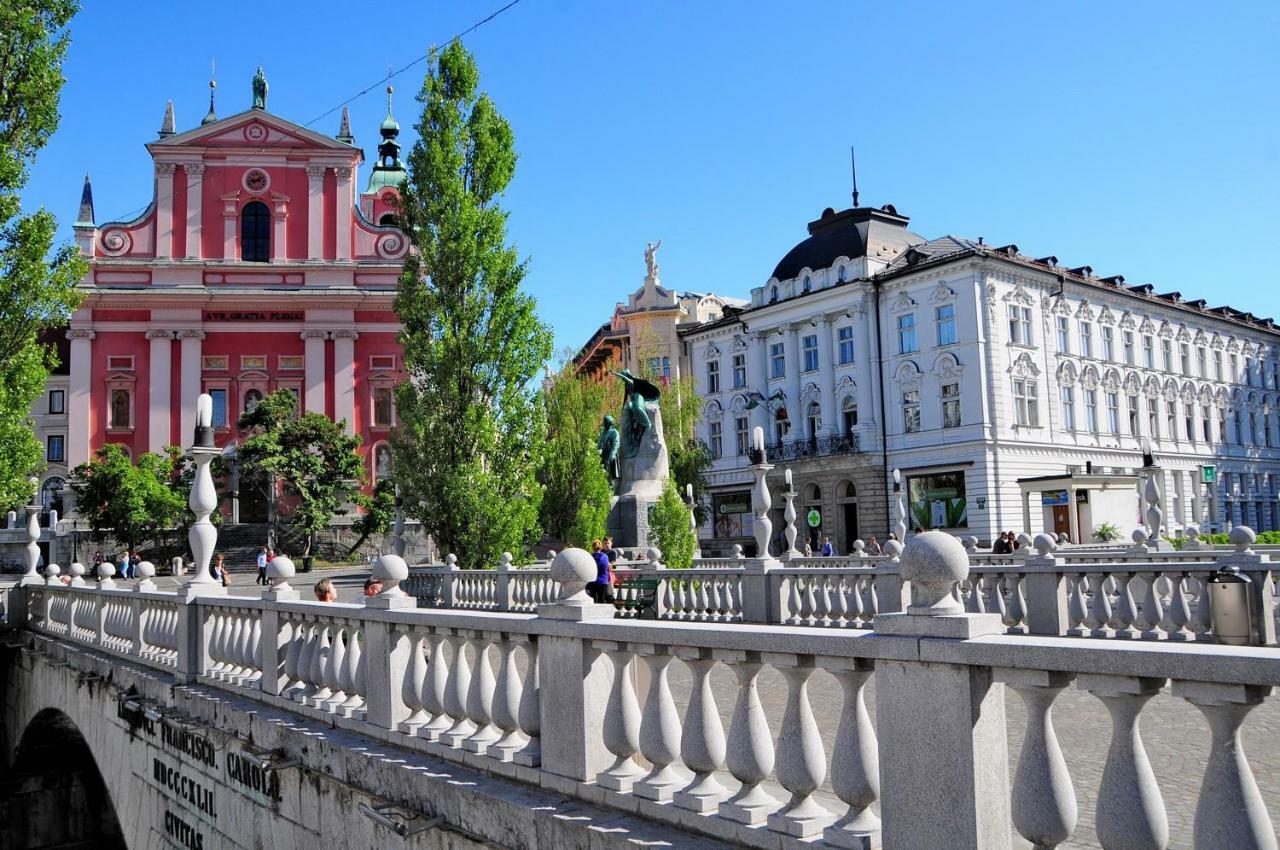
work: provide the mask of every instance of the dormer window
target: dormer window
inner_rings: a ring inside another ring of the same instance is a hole
[[[803,287],[802,291],[807,294],[811,289],[811,280],[810,276],[806,275],[803,280]]]
[[[261,201],[253,201],[246,205],[241,212],[241,260],[247,262],[268,262],[270,255],[270,240],[271,220],[269,208]]]
[[[769,299],[770,303],[776,302],[778,299],[778,291],[776,285],[771,287]]]
[[[846,281],[846,267],[842,265],[838,268],[837,277],[838,282],[842,283]]]

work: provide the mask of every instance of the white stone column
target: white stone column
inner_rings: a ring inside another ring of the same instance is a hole
[[[284,200],[272,200],[272,223],[273,227],[271,245],[272,262],[284,262],[287,257],[287,207]]]
[[[786,439],[800,439],[803,434],[803,422],[804,414],[800,403],[802,358],[799,341],[800,324],[793,324],[786,327],[784,336],[786,372],[785,381],[790,430]]]
[[[68,423],[67,451],[66,458],[68,469],[89,460],[91,417],[91,386],[92,342],[96,335],[92,329],[74,328],[66,332],[70,342],[69,387],[67,403]]]
[[[148,452],[162,453],[170,438],[171,396],[171,351],[172,331],[153,329],[146,332],[146,338],[150,341],[149,362],[149,397],[146,402],[148,413]]]
[[[323,247],[323,187],[325,168],[321,166],[306,166],[306,173],[308,180],[308,257],[313,260],[321,259]]]
[[[199,259],[202,254],[201,246],[202,232],[202,188],[205,163],[185,163],[184,168],[187,179],[186,240],[185,255],[187,259]]]
[[[194,432],[196,411],[194,402],[201,393],[202,355],[202,343],[206,333],[197,329],[187,329],[177,332],[181,343],[180,384],[180,423],[179,442],[183,443],[189,440]]]
[[[835,397],[835,356],[832,320],[831,316],[822,316],[819,320],[817,331],[818,335],[819,379],[820,401],[822,409],[822,425],[821,434],[838,435],[841,429],[839,405]]]
[[[354,344],[359,335],[355,330],[341,329],[333,332],[334,346],[334,366],[335,400],[334,421],[345,420],[347,434],[355,434],[355,393]]]
[[[232,199],[225,202],[223,209],[223,259],[229,261],[239,260],[240,256],[237,237],[238,218],[236,208],[236,201]]]
[[[876,342],[873,330],[874,325],[868,312],[859,307],[855,313],[854,320],[855,371],[857,386],[857,398],[859,423],[879,423],[880,408],[874,403],[877,377],[873,374],[873,354]],[[872,430],[876,434],[878,440],[878,430]]]
[[[174,225],[173,206],[174,174],[177,166],[173,163],[155,163],[156,185],[156,259],[169,259],[172,255]]]
[[[349,260],[351,256],[351,242],[352,236],[351,229],[352,169],[348,167],[339,167],[334,169],[337,179],[335,220],[336,260]]]
[[[325,342],[329,335],[328,331],[317,329],[308,329],[301,333],[305,348],[304,364],[305,368],[303,408],[308,412],[325,413],[326,390],[325,385]]]

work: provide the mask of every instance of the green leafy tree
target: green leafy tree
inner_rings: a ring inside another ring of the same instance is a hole
[[[661,551],[663,564],[669,568],[684,569],[692,567],[692,562],[697,543],[695,533],[691,530],[689,509],[680,496],[672,479],[668,479],[661,496],[651,508],[649,542]]]
[[[134,464],[119,444],[107,444],[98,449],[91,461],[75,468],[69,485],[75,495],[79,517],[88,523],[95,539],[100,541],[109,533],[133,550],[148,540],[159,546],[167,531],[178,524],[186,507],[183,497],[172,485],[175,472],[174,461],[170,455],[143,453]]]
[[[71,0],[21,0],[0,4],[0,506],[17,506],[30,498],[28,476],[40,466],[42,452],[28,414],[55,361],[53,351],[39,340],[39,331],[64,324],[79,301],[75,286],[87,267],[71,245],[54,250],[56,220],[44,208],[23,216],[19,196],[28,179],[30,166],[59,124],[58,103],[64,80],[61,69],[69,42],[66,26],[80,7]]]
[[[534,300],[519,290],[527,266],[505,242],[507,214],[497,202],[513,175],[516,161],[511,128],[479,86],[479,74],[472,56],[456,41],[433,55],[418,100],[423,106],[401,196],[400,219],[416,250],[406,260],[395,307],[404,327],[401,339],[409,379],[396,389],[401,426],[394,439],[399,483],[407,511],[421,522],[443,550],[457,554],[463,567],[492,566],[504,550],[523,555],[541,537],[538,520],[542,489],[535,476],[545,438],[545,423],[529,386],[551,353],[551,333],[535,314]]]
[[[392,481],[383,479],[375,486],[372,495],[364,505],[365,509],[352,528],[359,536],[348,552],[348,557],[352,556],[365,542],[371,536],[382,534],[390,528],[394,520],[396,506],[395,486]]]
[[[297,415],[297,401],[289,390],[277,390],[261,400],[254,410],[245,413],[239,420],[239,427],[249,433],[238,449],[242,473],[252,479],[272,478],[282,483],[291,505],[288,521],[304,538],[302,557],[311,556],[316,533],[330,525],[335,516],[345,514],[347,504],[365,505],[368,501],[362,492],[364,465],[358,451],[361,437],[347,434],[343,425],[319,413],[307,412]]]
[[[547,420],[546,445],[537,479],[544,489],[540,515],[541,526],[550,536],[571,545],[583,546],[604,535],[612,493],[612,489],[599,459],[598,438],[610,401],[621,402],[614,383],[604,384],[576,374],[567,358],[558,373],[545,383],[539,399]]]

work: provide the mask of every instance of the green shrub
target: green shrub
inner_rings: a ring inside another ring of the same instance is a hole
[[[1116,525],[1108,522],[1100,524],[1094,529],[1093,536],[1096,541],[1104,543],[1115,541],[1120,538],[1120,532]]]
[[[690,510],[680,497],[673,479],[668,479],[661,497],[650,509],[650,523],[649,544],[657,547],[662,552],[662,563],[669,568],[686,569],[691,567],[696,544],[696,537],[690,526]]]

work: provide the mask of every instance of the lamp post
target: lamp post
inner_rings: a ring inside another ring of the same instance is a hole
[[[192,577],[181,589],[183,596],[208,595],[225,595],[226,590],[212,575],[209,569],[217,538],[217,531],[209,517],[218,504],[210,467],[212,459],[221,453],[214,444],[214,434],[212,426],[212,397],[202,393],[197,400],[194,438],[189,453],[196,465],[196,469],[188,503],[196,518],[189,532],[189,540],[194,560]]]
[[[21,581],[21,585],[38,584],[44,584],[43,580],[37,572],[37,566],[40,556],[40,552],[38,543],[40,536],[39,518],[41,511],[38,489],[39,482],[37,478],[33,477],[28,480],[32,490],[32,501],[26,508],[27,518],[27,538],[28,542],[24,550],[25,571]]]

